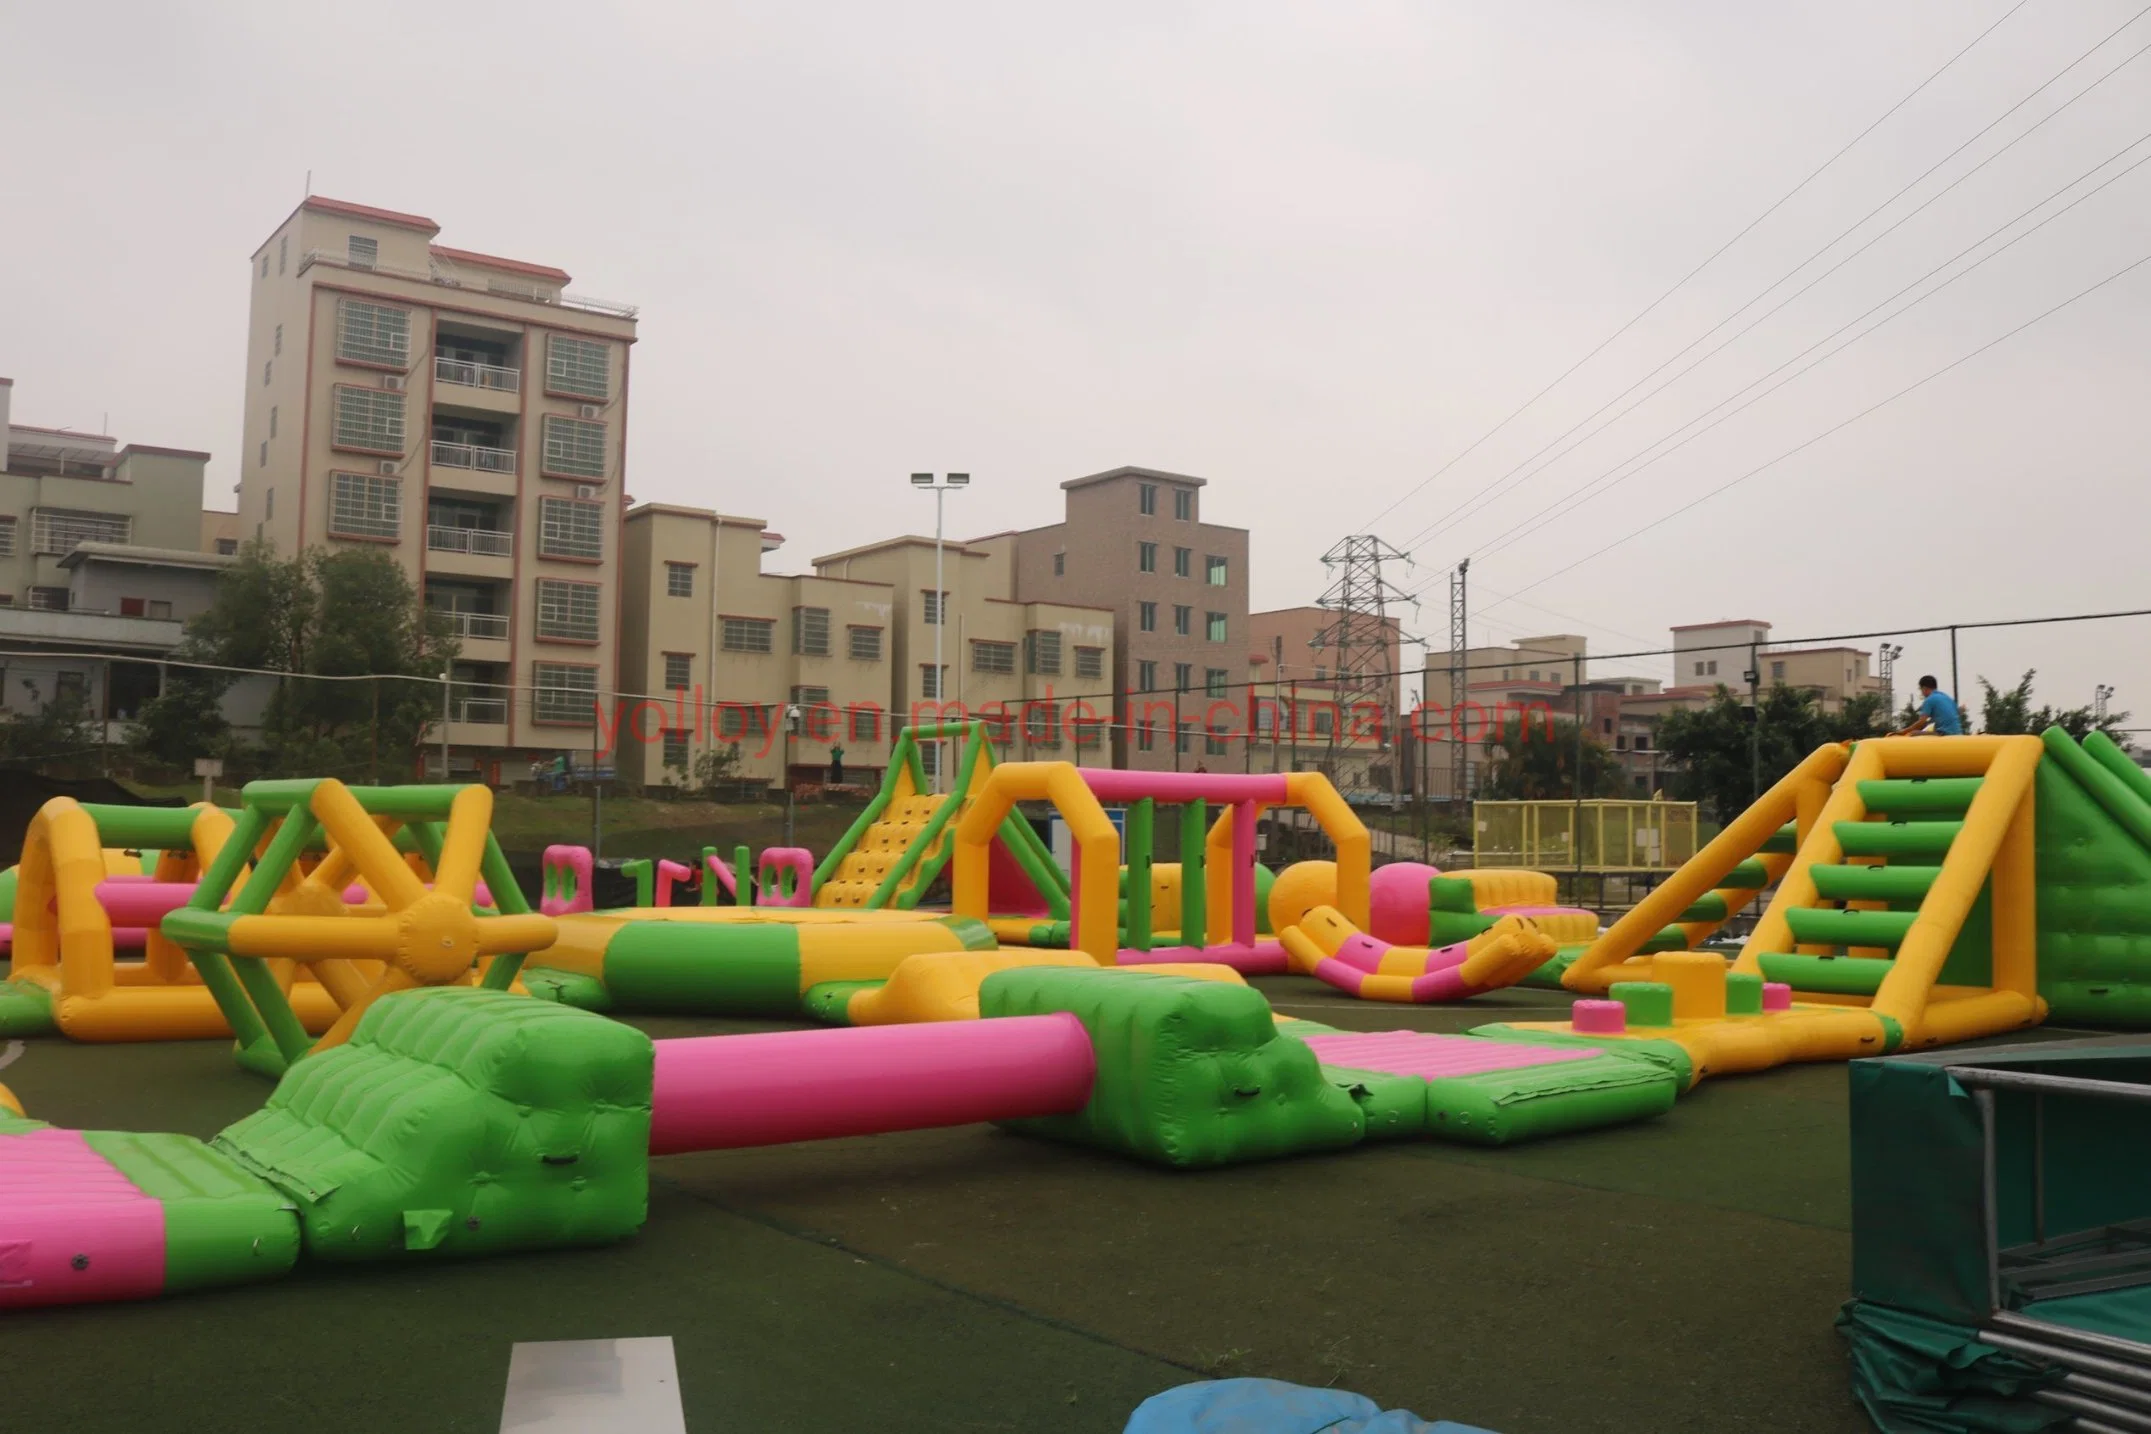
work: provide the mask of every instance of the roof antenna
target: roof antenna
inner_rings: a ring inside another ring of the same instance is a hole
[[[305,187],[305,197],[311,197],[311,169],[306,170]]]

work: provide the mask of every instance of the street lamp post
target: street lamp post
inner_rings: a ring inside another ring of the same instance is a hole
[[[944,682],[943,631],[947,625],[943,566],[944,498],[947,490],[966,488],[970,480],[969,474],[951,472],[937,480],[935,473],[915,473],[910,474],[910,483],[917,489],[931,489],[936,495],[934,615],[934,695],[937,705],[943,700],[942,688]],[[943,754],[939,739],[935,739],[934,792],[938,795],[943,789]]]
[[[2098,684],[2095,688],[2095,695],[2093,707],[2094,724],[2103,724],[2108,716],[2110,700],[2116,695],[2116,688],[2110,685]]]

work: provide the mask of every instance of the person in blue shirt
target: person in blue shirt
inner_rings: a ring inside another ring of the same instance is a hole
[[[1937,679],[1930,675],[1920,677],[1918,684],[1921,696],[1913,722],[1893,735],[1913,735],[1928,733],[1939,735],[1963,735],[1964,727],[1961,712],[1952,697],[1939,691]]]

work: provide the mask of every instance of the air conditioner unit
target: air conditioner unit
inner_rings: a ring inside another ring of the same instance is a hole
[[[582,500],[594,500],[599,498],[601,491],[601,485],[589,484],[577,484],[575,488],[575,496]]]
[[[398,460],[383,459],[378,461],[378,473],[383,476],[397,476],[399,468]]]
[[[600,405],[592,403],[584,403],[579,406],[578,413],[580,418],[587,420],[595,420],[600,417],[602,410]]]
[[[403,375],[392,375],[383,375],[381,382],[383,389],[394,392],[404,391],[407,384],[407,378]]]

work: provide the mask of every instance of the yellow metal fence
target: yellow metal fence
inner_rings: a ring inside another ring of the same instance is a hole
[[[1603,800],[1541,801],[1479,801],[1474,803],[1474,866],[1479,867],[1518,867],[1551,871],[1654,872],[1675,870],[1693,856],[1697,848],[1697,805],[1692,802]]]

